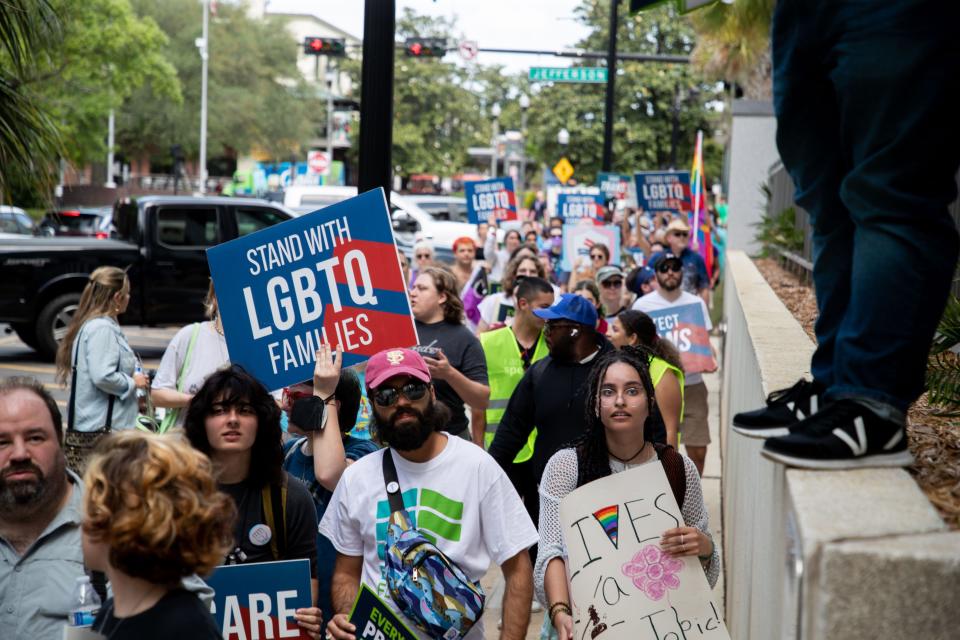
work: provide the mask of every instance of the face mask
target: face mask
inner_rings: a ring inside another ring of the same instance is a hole
[[[558,236],[554,237],[551,237],[550,240],[551,246],[554,248],[561,248],[562,246],[562,237]]]

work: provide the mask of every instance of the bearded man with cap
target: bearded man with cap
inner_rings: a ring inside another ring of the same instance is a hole
[[[682,287],[684,291],[700,296],[705,302],[709,300],[710,281],[703,258],[699,253],[689,248],[690,228],[686,221],[681,218],[675,218],[667,226],[665,230],[665,241],[667,245],[667,252],[680,258],[683,266],[683,272]],[[661,254],[657,253],[650,256],[649,264],[654,265]]]
[[[536,530],[510,480],[482,448],[444,431],[451,412],[437,400],[428,366],[418,353],[405,349],[392,349],[375,354],[367,363],[366,384],[373,411],[372,425],[386,448],[366,456],[345,468],[318,529],[338,551],[331,589],[334,614],[327,627],[328,636],[338,640],[354,640],[359,632],[347,619],[361,582],[371,588],[399,616],[403,616],[385,587],[384,550],[390,508],[387,490],[398,493],[417,528],[435,540],[436,546],[476,584],[494,561],[501,567],[505,578],[501,638],[525,639],[533,591],[531,559],[526,550],[538,541]],[[396,481],[384,483],[385,456],[390,456],[396,471]],[[465,640],[482,640],[485,634],[481,621],[465,635]],[[417,637],[428,637],[418,630]]]
[[[597,311],[589,300],[574,294],[562,294],[553,306],[532,312],[545,321],[543,333],[550,354],[529,367],[511,397],[488,452],[506,470],[525,444],[534,428],[539,429],[532,459],[534,476],[538,484],[549,457],[583,433],[588,374],[598,355],[614,348],[596,329]]]

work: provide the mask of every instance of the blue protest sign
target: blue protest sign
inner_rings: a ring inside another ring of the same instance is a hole
[[[610,254],[614,262],[618,262],[621,251],[620,227],[616,225],[605,225],[563,224],[563,249],[561,263],[561,271],[572,272],[580,265],[589,264],[589,255],[590,249],[598,244],[603,244],[610,250]]]
[[[686,171],[659,171],[657,172],[637,172],[635,176],[638,206],[646,212],[670,212],[676,215],[689,215],[692,211],[692,201],[690,187],[690,173]]]
[[[382,189],[376,189],[323,209],[206,250],[231,361],[242,365],[269,389],[277,389],[312,378],[316,348],[323,342],[344,348],[343,366],[358,364],[382,349],[418,343],[393,235],[392,226]]]
[[[623,199],[627,198],[629,191],[630,176],[623,174],[599,172],[597,178],[597,185],[606,199]]]
[[[296,638],[307,640],[311,637],[297,625],[294,615],[296,609],[310,607],[312,603],[309,559],[287,561],[219,566],[205,580],[215,593],[211,611],[224,640],[244,640],[255,637],[276,638]]]
[[[711,347],[709,331],[706,326],[706,320],[703,310],[703,305],[698,302],[674,307],[644,310],[653,321],[660,337],[669,340],[679,352],[684,371],[688,373],[695,373],[715,371],[718,366]]]
[[[488,221],[492,214],[497,221],[517,219],[517,206],[513,180],[510,176],[480,181],[465,182],[464,186],[467,203],[468,218],[470,223],[477,224]]]
[[[600,194],[562,193],[558,195],[557,206],[558,216],[563,218],[565,222],[574,222],[588,220],[602,224],[605,209],[604,196]]]
[[[349,620],[356,628],[355,637],[359,640],[417,640],[418,636],[410,630],[402,618],[395,614],[389,606],[384,602],[366,585],[361,583],[359,592],[349,615]]]

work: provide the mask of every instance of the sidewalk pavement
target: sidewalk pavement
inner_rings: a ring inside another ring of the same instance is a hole
[[[716,544],[720,546],[722,542],[721,529],[721,470],[719,424],[720,406],[720,391],[722,371],[711,374],[705,374],[703,377],[708,389],[709,421],[710,433],[712,442],[708,448],[702,484],[704,496],[710,519],[710,531]],[[494,564],[480,582],[487,596],[487,608],[484,613],[485,635],[486,640],[497,640],[499,636],[498,622],[500,618],[504,584],[503,577],[499,568]],[[545,611],[531,614],[526,640],[538,640]],[[721,548],[721,572],[720,577],[713,591],[713,596],[719,610],[724,612],[724,582],[723,557]],[[722,353],[720,339],[713,336],[712,341],[718,354]]]

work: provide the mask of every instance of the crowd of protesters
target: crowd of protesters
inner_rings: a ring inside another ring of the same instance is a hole
[[[429,531],[439,550],[474,584],[496,563],[506,579],[500,628],[502,638],[525,638],[531,610],[547,607],[543,637],[573,637],[558,518],[558,502],[578,485],[652,461],[663,465],[683,514],[683,525],[663,532],[664,554],[698,556],[711,585],[716,581],[720,561],[709,533],[699,478],[709,437],[700,375],[685,373],[677,349],[659,335],[647,311],[694,299],[703,305],[715,279],[700,253],[689,248],[690,230],[685,221],[627,210],[621,214],[622,252],[597,243],[562,271],[563,227],[542,205],[531,208],[530,219],[503,231],[494,223],[478,226],[478,235],[455,240],[453,265],[440,264],[429,240],[417,241],[411,257],[397,251],[420,344],[381,351],[360,368],[341,369],[339,350],[324,343],[316,353],[313,379],[272,392],[229,358],[213,285],[206,299],[207,320],[184,327],[171,339],[151,384],[115,320],[129,301],[129,282],[122,270],[106,266],[93,272],[56,359],[61,382],[72,385],[66,432],[57,406],[43,386],[29,379],[7,379],[0,388],[0,596],[17,606],[1,612],[14,639],[59,637],[70,607],[70,586],[88,571],[105,596],[93,629],[111,638],[220,637],[208,609],[210,591],[201,579],[216,566],[305,558],[310,566],[311,606],[295,610],[296,622],[308,636],[350,640],[358,633],[347,615],[362,582],[407,618],[417,616],[390,599],[384,557],[403,522],[394,516],[417,511],[425,498],[456,510],[457,532]],[[483,638],[483,624],[478,620],[466,624],[465,638]],[[400,485],[401,505],[385,507],[391,484]],[[435,634],[427,621],[413,620],[425,638]],[[142,420],[157,407],[163,419]]]

